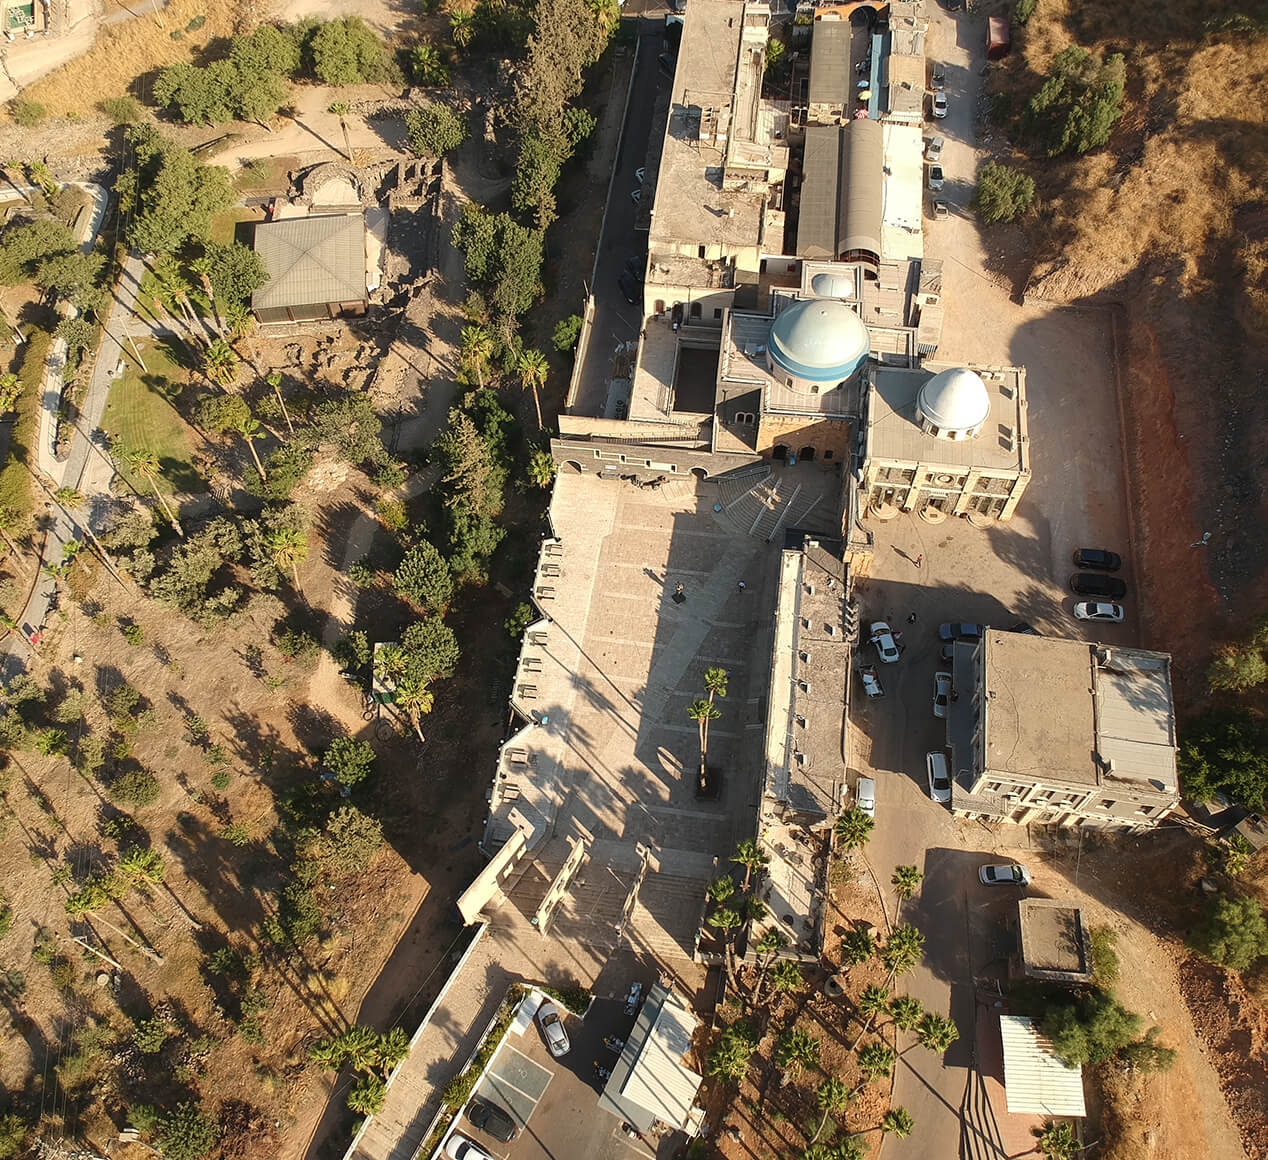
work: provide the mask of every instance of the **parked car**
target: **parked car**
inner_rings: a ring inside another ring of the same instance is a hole
[[[931,138],[927,144],[925,154],[925,160],[931,162],[939,162],[941,158],[941,154],[945,144],[944,138],[939,135]]]
[[[641,998],[643,986],[642,982],[634,982],[631,985],[626,998],[624,1011],[627,1016],[633,1016],[637,1011]]]
[[[1077,568],[1111,572],[1116,571],[1121,567],[1122,561],[1120,555],[1109,550],[1080,548],[1073,553],[1073,563]]]
[[[951,800],[951,785],[946,754],[942,751],[932,751],[927,753],[926,758],[929,793],[932,800],[941,804],[948,804]]]
[[[900,652],[891,629],[887,622],[872,622],[870,629],[870,640],[876,647],[879,658],[883,663],[895,663],[899,658]]]
[[[982,866],[979,871],[979,878],[984,885],[1016,885],[1024,887],[1030,886],[1031,878],[1030,873],[1026,867],[1013,863]]]
[[[446,1142],[444,1149],[444,1155],[452,1160],[496,1160],[490,1154],[473,1141],[459,1134],[454,1133]]]
[[[1077,619],[1103,622],[1118,623],[1122,622],[1125,614],[1123,606],[1114,602],[1097,602],[1087,601],[1076,603],[1073,608],[1073,614]]]
[[[966,641],[971,642],[979,640],[983,634],[985,626],[973,623],[944,623],[939,628],[939,636],[942,641]]]
[[[559,1058],[567,1054],[570,1049],[570,1042],[563,1024],[558,1007],[548,1000],[544,1000],[538,1008],[537,1017],[552,1056]]]
[[[934,65],[932,69],[931,78],[931,89],[935,92],[942,92],[945,88],[945,67],[942,65]]]
[[[466,1117],[474,1126],[500,1142],[509,1142],[515,1139],[518,1131],[518,1126],[512,1117],[499,1106],[485,1100],[473,1099],[465,1112]]]
[[[948,102],[945,92],[934,92],[932,100],[932,116],[936,119],[944,119],[948,113]]]
[[[637,283],[643,284],[645,276],[645,262],[636,255],[628,258],[625,264],[625,270]]]
[[[1120,600],[1126,595],[1127,587],[1123,581],[1115,577],[1102,574],[1081,572],[1071,575],[1069,582],[1071,589],[1080,595],[1105,597],[1111,600]]]
[[[870,699],[884,696],[884,691],[878,676],[877,669],[873,666],[863,666],[858,671],[864,687],[865,695]]]
[[[935,674],[934,682],[933,713],[936,718],[945,719],[947,715],[952,685],[952,674],[945,671],[940,671]]]
[[[940,191],[944,185],[944,173],[941,164],[930,164],[928,167],[928,173],[927,178],[928,188],[933,191]]]
[[[950,665],[954,659],[954,642],[944,643],[940,651],[940,660],[944,663]]]
[[[627,303],[634,304],[637,298],[637,285],[633,276],[627,271],[623,271],[618,278],[618,284],[621,292]]]
[[[874,817],[876,803],[875,792],[876,788],[874,779],[860,777],[857,784],[856,795],[856,807],[869,817]]]
[[[935,220],[941,220],[949,217],[949,210],[948,203],[942,199],[934,199],[932,207],[932,215]]]

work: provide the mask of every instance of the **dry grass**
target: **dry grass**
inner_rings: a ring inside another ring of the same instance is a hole
[[[172,0],[162,12],[164,26],[160,26],[151,14],[102,29],[92,49],[26,89],[24,95],[43,104],[52,115],[83,114],[92,111],[98,101],[132,92],[135,81],[149,73],[180,61],[189,61],[213,39],[234,34],[248,19],[238,0]],[[200,14],[206,21],[197,31],[185,31],[189,22]],[[172,37],[173,30],[181,32],[180,40]]]

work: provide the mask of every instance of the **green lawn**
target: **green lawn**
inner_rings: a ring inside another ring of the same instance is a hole
[[[235,207],[215,216],[212,220],[211,241],[226,243],[236,240],[248,245],[251,235],[251,228],[241,223],[255,224],[264,220],[263,210],[258,208]]]
[[[158,455],[161,471],[157,486],[164,492],[195,493],[205,491],[208,485],[192,463],[192,449],[197,438],[181,417],[174,404],[187,378],[187,373],[176,357],[183,352],[164,341],[157,343],[151,341],[139,344],[148,370],[143,373],[128,352],[126,374],[111,387],[101,425],[113,444],[116,439],[127,448],[151,450]],[[151,491],[149,480],[135,479],[121,467],[121,475],[135,491],[145,494]]]

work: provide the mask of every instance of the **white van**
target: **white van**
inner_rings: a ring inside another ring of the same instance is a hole
[[[859,778],[856,791],[856,804],[858,809],[870,817],[875,817],[875,781],[870,778]]]

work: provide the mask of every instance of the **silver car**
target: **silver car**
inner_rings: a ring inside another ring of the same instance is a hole
[[[538,1009],[537,1017],[552,1056],[559,1058],[570,1052],[570,1043],[558,1009],[555,1004],[547,1000],[542,1002]]]
[[[1073,608],[1073,614],[1077,619],[1115,623],[1119,623],[1123,621],[1125,615],[1123,606],[1115,602],[1102,602],[1087,601],[1076,603]]]
[[[945,719],[947,715],[950,696],[952,688],[952,673],[941,671],[935,674],[935,679],[933,703],[933,715],[939,719]]]
[[[945,144],[944,138],[939,135],[931,138],[927,145],[925,155],[925,160],[929,162],[939,162],[941,159],[941,154]]]
[[[875,645],[880,661],[884,663],[894,663],[898,661],[900,655],[900,651],[890,626],[885,622],[879,621],[871,623],[869,640]]]
[[[1031,878],[1029,870],[1025,867],[1014,863],[982,866],[979,871],[979,878],[984,885],[1012,885],[1024,887],[1030,886]]]

